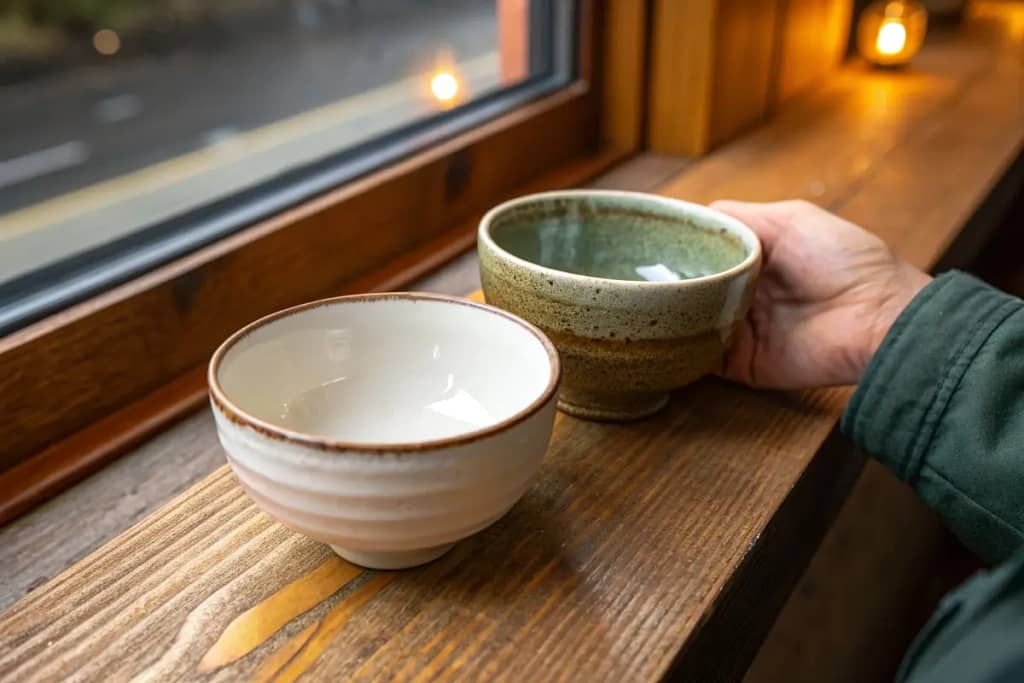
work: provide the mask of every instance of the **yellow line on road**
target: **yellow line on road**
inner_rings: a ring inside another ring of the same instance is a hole
[[[184,180],[195,175],[237,162],[249,156],[329,128],[339,124],[410,100],[428,88],[427,81],[429,74],[421,74],[322,106],[238,135],[221,144],[203,148],[85,188],[0,216],[0,239],[8,239],[44,226],[56,224]],[[457,65],[456,70],[467,80],[497,72],[497,53],[489,53]]]

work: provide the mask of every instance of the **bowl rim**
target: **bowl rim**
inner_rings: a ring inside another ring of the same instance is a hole
[[[757,266],[762,257],[762,244],[754,231],[741,221],[723,212],[704,205],[658,194],[619,190],[589,189],[570,189],[539,192],[521,196],[501,203],[489,210],[481,219],[477,233],[478,241],[504,259],[545,276],[569,281],[601,283],[610,286],[647,288],[651,289],[698,285],[732,278]],[[612,199],[616,198],[640,200],[721,222],[734,234],[740,237],[748,251],[746,257],[739,263],[725,270],[707,275],[677,280],[657,281],[616,279],[597,276],[578,274],[542,265],[517,256],[497,244],[491,234],[491,228],[498,215],[512,208],[545,199],[560,198],[582,198],[586,197]]]
[[[541,330],[527,321],[499,308],[460,297],[432,293],[410,292],[389,292],[347,295],[316,300],[280,310],[262,317],[242,327],[227,338],[213,354],[208,366],[207,378],[211,403],[228,419],[238,425],[252,429],[267,437],[324,451],[347,451],[378,454],[428,452],[469,444],[502,431],[527,419],[543,408],[555,397],[562,373],[559,355],[554,345]],[[549,363],[548,384],[535,399],[512,415],[491,425],[443,438],[418,441],[384,443],[348,441],[290,429],[259,418],[242,409],[229,398],[220,383],[217,374],[225,357],[236,344],[255,331],[281,319],[321,307],[389,300],[421,301],[464,306],[489,314],[500,316],[524,329],[540,342],[547,355]]]

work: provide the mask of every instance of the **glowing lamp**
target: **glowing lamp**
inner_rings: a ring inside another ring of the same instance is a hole
[[[860,16],[857,29],[857,43],[859,52],[867,61],[880,66],[901,66],[907,64],[920,49],[925,37],[927,26],[927,12],[920,2],[913,0],[880,0],[869,5]]]
[[[430,87],[431,93],[434,98],[442,107],[447,108],[452,106],[457,103],[461,89],[459,80],[455,74],[447,70],[438,70],[432,76],[430,80]]]
[[[121,40],[118,34],[114,31],[110,29],[100,29],[94,35],[92,41],[94,49],[101,55],[108,56],[114,55],[120,50],[121,44]]]

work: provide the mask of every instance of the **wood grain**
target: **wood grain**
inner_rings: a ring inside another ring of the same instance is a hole
[[[651,77],[647,134],[649,148],[652,152],[692,156],[700,156],[763,119],[769,110],[771,85],[775,64],[777,14],[780,0],[768,0],[752,3],[742,0],[697,0],[686,2],[655,0],[651,55]]]
[[[851,22],[852,0],[783,0],[783,10],[779,15],[780,27],[776,60],[777,65],[771,97],[772,105],[789,99],[819,84],[839,66],[845,53]]]
[[[652,64],[647,133],[650,151],[700,157],[767,119],[779,103],[820,84],[837,68],[844,54],[851,10],[851,0],[769,0],[752,4],[743,0],[699,0],[691,2],[655,1],[651,56]]]
[[[863,462],[831,436],[848,390],[790,393],[756,392],[709,379],[678,393],[666,412],[646,422],[622,426],[591,424],[560,415],[541,474],[519,504],[503,519],[432,565],[401,573],[360,572],[322,602],[283,623],[281,590],[301,597],[330,589],[336,561],[324,547],[294,535],[256,511],[224,468],[0,616],[0,674],[14,681],[77,677],[102,681],[144,674],[150,680],[320,679],[655,680],[671,674],[685,680],[736,680],[742,673]],[[719,193],[741,196],[751,187],[765,199],[807,195],[822,173],[830,180],[819,196],[831,207],[864,221],[920,267],[935,264],[1024,144],[1024,102],[1005,96],[1022,82],[1024,36],[1001,44],[970,35],[928,48],[911,76],[853,71],[763,130],[690,167],[663,191],[704,202]],[[231,627],[241,614],[273,614],[268,628]],[[941,141],[944,159],[970,160],[969,174],[959,163],[938,163],[934,148]],[[903,202],[919,209],[913,216],[895,209]],[[904,173],[897,179],[884,171],[891,165]]]
[[[642,147],[646,111],[648,56],[649,0],[619,0],[601,5],[604,16],[600,22],[602,29],[601,129],[603,142],[617,148],[636,151]]]
[[[79,481],[128,450],[197,408],[205,400],[205,392],[196,390],[205,384],[205,373],[198,369],[167,384],[158,391],[98,421],[38,454],[0,473],[0,526],[67,487]]]
[[[224,456],[217,439],[211,414],[204,410],[189,416],[132,450],[128,455],[110,463],[100,471],[15,520],[0,527],[0,610],[5,608],[143,519],[223,464]]]
[[[927,159],[916,171],[941,176],[950,187],[969,175],[976,188],[988,187],[1016,155],[1018,130],[1020,99],[1003,97],[1020,67],[1017,57],[997,50],[995,58],[987,35],[971,35],[920,53],[911,72],[891,73],[869,70],[855,64],[841,69],[824,89],[798,99],[779,113],[771,123],[701,161],[693,172],[683,174],[663,188],[667,193],[701,203],[727,198],[766,202],[799,197],[838,210],[867,182],[886,171],[892,158]],[[939,156],[948,160],[951,148],[944,139],[933,145],[921,138],[937,127],[955,131],[953,139],[990,135],[1000,141],[977,154],[993,153],[993,148],[1002,144],[994,159],[972,168],[972,173],[950,171],[951,163],[934,164]],[[912,194],[925,204],[940,196],[911,190],[934,186],[928,177],[906,174],[896,181],[906,185],[906,192],[885,187],[887,181],[876,182],[874,195],[891,206],[900,205]],[[929,230],[908,213],[865,223],[868,228],[880,230],[900,244],[902,229]],[[994,111],[985,115],[985,132],[967,130],[982,128],[955,116],[964,98],[985,100]],[[976,208],[985,196],[958,190],[947,196],[951,202],[962,198],[965,207]],[[925,263],[946,246],[925,239],[918,261]],[[943,222],[950,237],[959,230],[965,217],[961,215]],[[1002,124],[991,128],[986,122],[993,115]],[[943,202],[933,202],[938,213]]]
[[[61,677],[73,671],[86,678],[107,680],[145,672],[153,681],[186,677],[203,666],[215,680],[248,677],[277,663],[276,679],[288,680],[301,669],[313,678],[390,678],[404,662],[418,676],[456,674],[523,679],[572,677],[590,680],[652,679],[667,670],[675,654],[661,643],[683,641],[713,605],[721,608],[728,568],[737,566],[803,472],[806,460],[799,456],[827,434],[841,394],[791,397],[742,390],[711,381],[678,396],[668,412],[649,422],[622,428],[561,418],[540,478],[509,516],[438,562],[418,570],[393,574],[362,573],[316,607],[297,615],[275,632],[231,626],[256,607],[273,614],[280,624],[280,590],[307,593],[295,585],[323,586],[311,573],[331,574],[326,562],[339,563],[322,546],[291,533],[256,511],[224,468],[217,473],[6,613],[0,628],[0,671],[13,679]],[[722,448],[757,436],[758,456],[743,467],[729,466]],[[60,657],[47,656],[47,642],[76,642],[76,647]],[[44,607],[54,601],[71,601],[60,617]],[[711,519],[734,520],[731,531],[705,522]],[[250,653],[232,661],[222,653]]]
[[[597,189],[616,189],[643,192],[654,192],[689,166],[691,161],[682,157],[645,153],[616,166],[587,184],[586,187]]]
[[[710,136],[711,99],[715,58],[715,29],[717,0],[696,0],[692,2],[676,2],[672,0],[654,0],[652,22],[650,76],[647,134],[647,147],[651,152],[695,157],[706,151]]]
[[[715,39],[715,61],[711,92],[711,118],[706,149],[713,149],[736,137],[764,119],[770,110],[770,87],[776,64],[777,37],[775,27],[779,11],[780,0],[762,0],[753,4],[747,0],[719,0]]]

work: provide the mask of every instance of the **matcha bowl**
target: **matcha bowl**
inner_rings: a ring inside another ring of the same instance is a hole
[[[572,415],[593,420],[626,421],[652,415],[665,405],[672,390],[687,385],[719,367],[735,331],[748,310],[761,262],[761,246],[755,234],[738,220],[706,207],[655,195],[601,190],[570,190],[529,195],[499,205],[482,218],[478,235],[481,276],[486,301],[536,325],[551,339],[559,351],[564,369],[558,407]]]

